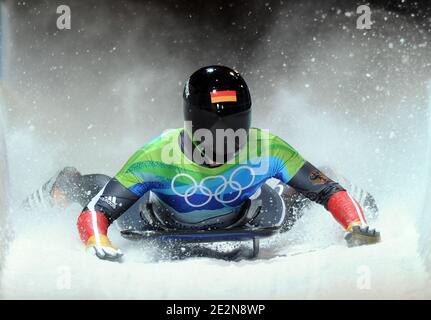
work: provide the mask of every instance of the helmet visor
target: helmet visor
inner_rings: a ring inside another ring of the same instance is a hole
[[[246,144],[251,121],[251,111],[247,110],[242,112],[226,116],[220,117],[212,112],[202,111],[199,117],[194,118],[190,117],[185,125],[186,131],[193,142],[206,157],[211,159],[216,162],[221,163],[225,162],[233,158],[238,151]]]

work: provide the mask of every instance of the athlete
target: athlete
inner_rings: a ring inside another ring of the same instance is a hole
[[[109,226],[150,190],[152,201],[167,209],[156,224],[147,220],[148,228],[181,229],[213,229],[228,228],[243,220],[241,208],[247,200],[259,191],[262,185],[272,178],[277,179],[288,186],[283,194],[289,209],[303,207],[306,202],[312,201],[324,206],[347,232],[346,240],[349,246],[372,244],[380,241],[380,233],[368,227],[362,207],[343,187],[304,159],[293,147],[280,138],[263,129],[251,128],[251,99],[247,84],[238,72],[223,66],[208,66],[198,70],[190,76],[185,85],[183,94],[185,127],[168,131],[148,143],[135,153],[112,179],[102,175],[81,176],[76,170],[74,181],[66,179],[67,183],[57,183],[58,176],[68,176],[62,171],[44,192],[36,193],[27,200],[40,201],[43,193],[49,193],[49,198],[55,198],[55,192],[59,202],[85,202],[92,198],[86,205],[79,216],[77,224],[80,237],[84,244],[101,259],[116,260],[121,258],[122,252],[110,242],[107,235]],[[365,192],[361,202],[376,211],[374,199]],[[287,231],[291,226],[292,220],[282,228]],[[77,169],[65,168],[72,172]],[[73,189],[74,196],[69,195]],[[255,227],[259,227],[254,220]]]

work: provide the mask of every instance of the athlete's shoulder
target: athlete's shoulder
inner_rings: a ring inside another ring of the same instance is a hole
[[[304,162],[304,160],[297,150],[280,137],[272,133],[268,130],[256,128],[252,128],[250,131],[250,139],[256,139],[257,143],[255,144],[259,150],[266,150],[271,158],[280,160],[287,165],[296,167],[300,167]]]
[[[172,143],[174,139],[175,140],[178,139],[181,130],[179,127],[178,129],[174,129],[166,130],[162,133],[156,137],[151,140],[139,149],[138,152],[147,153],[155,153],[160,152],[161,149],[168,144]]]
[[[145,149],[158,148],[162,147],[168,143],[172,143],[172,139],[177,139],[182,129],[180,128],[176,128],[178,129],[171,129],[163,131],[162,133],[144,145],[141,149]]]
[[[293,149],[293,147],[288,144],[285,140],[278,136],[272,133],[267,129],[255,128],[254,127],[250,129],[250,139],[254,139],[261,142],[265,142],[268,143],[270,148],[284,148]]]
[[[160,158],[164,148],[168,145],[176,144],[175,143],[180,133],[181,129],[180,128],[174,129],[164,131],[163,133],[158,136],[154,138],[144,145],[139,149],[129,158],[128,163],[129,164],[136,162],[140,162],[148,160],[149,161],[153,160],[157,160]]]

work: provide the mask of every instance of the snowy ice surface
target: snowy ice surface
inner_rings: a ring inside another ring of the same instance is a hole
[[[342,233],[323,210],[315,208],[289,233],[282,236],[270,246],[279,248],[277,254],[286,256],[254,261],[228,262],[204,258],[192,258],[182,261],[169,261],[157,262],[151,259],[150,249],[126,241],[113,234],[113,238],[126,254],[123,263],[101,261],[84,251],[73,227],[77,208],[66,212],[14,213],[18,218],[14,219],[20,230],[11,246],[6,266],[2,291],[4,298],[57,299],[75,298],[128,299],[201,299],[205,298],[226,299],[335,299],[431,298],[430,283],[416,251],[417,236],[413,224],[407,221],[400,221],[402,228],[401,233],[389,219],[380,223],[384,241],[379,245],[348,249],[342,241]],[[408,209],[385,207],[385,211]]]

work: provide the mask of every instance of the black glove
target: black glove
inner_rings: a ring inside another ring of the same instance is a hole
[[[353,247],[357,246],[375,244],[381,241],[380,232],[378,232],[374,229],[371,229],[367,226],[353,226],[352,231],[348,233],[345,237],[348,247]]]

